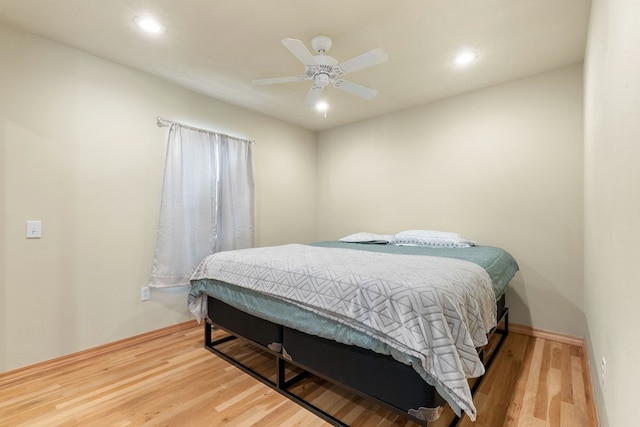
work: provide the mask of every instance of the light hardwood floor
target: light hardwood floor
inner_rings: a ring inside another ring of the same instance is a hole
[[[303,426],[322,426],[329,425],[316,416],[204,349],[202,327],[197,326],[117,349],[48,368],[29,369],[0,375],[0,426]],[[475,423],[464,417],[459,426],[499,427],[504,426],[596,426],[583,348],[511,332],[474,398],[479,415]],[[313,377],[297,386],[297,393],[353,426],[418,426],[393,413],[317,378]],[[240,341],[227,344],[248,364],[259,369],[271,369],[271,359]],[[434,426],[447,426],[452,416],[449,409]]]

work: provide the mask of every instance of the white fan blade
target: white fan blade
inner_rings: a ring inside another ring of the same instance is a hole
[[[293,76],[273,78],[261,79],[253,80],[252,83],[258,85],[265,85],[285,83],[294,82],[298,82],[303,81],[307,79],[307,77],[303,75],[304,76]]]
[[[323,87],[314,85],[309,91],[305,99],[304,105],[308,107],[315,106],[318,101],[319,100],[322,93]]]
[[[339,79],[334,82],[334,86],[344,91],[367,100],[375,98],[378,92],[371,88],[343,79]]]
[[[360,55],[340,63],[334,67],[334,71],[338,74],[346,74],[365,68],[385,62],[388,60],[388,54],[379,48],[371,50]]]
[[[300,40],[288,38],[281,40],[281,41],[284,46],[306,66],[311,66],[316,64],[314,57]]]

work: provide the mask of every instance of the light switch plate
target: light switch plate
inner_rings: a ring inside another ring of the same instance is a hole
[[[42,222],[38,220],[28,220],[26,224],[26,239],[38,239],[42,237]]]

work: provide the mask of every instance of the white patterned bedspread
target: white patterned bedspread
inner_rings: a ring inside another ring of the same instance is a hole
[[[484,374],[484,367],[475,349],[487,343],[487,334],[496,323],[496,307],[495,294],[489,276],[482,267],[467,261],[438,257],[390,254],[292,244],[281,246],[239,250],[217,253],[206,258],[195,271],[191,279],[214,279],[258,291],[299,306],[340,322],[371,335],[390,346],[419,359],[427,373],[435,379],[437,388],[446,400],[464,411],[475,421],[476,411],[466,378]]]

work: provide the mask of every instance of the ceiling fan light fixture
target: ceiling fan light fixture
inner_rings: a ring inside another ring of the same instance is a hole
[[[453,60],[453,63],[458,66],[465,66],[470,64],[475,61],[478,57],[478,55],[475,51],[465,50],[456,55]]]
[[[327,101],[323,100],[319,100],[316,104],[315,107],[318,111],[322,112],[326,112],[329,108],[329,105]]]
[[[149,16],[138,16],[134,18],[134,22],[139,28],[148,33],[153,34],[161,34],[165,32],[165,28],[160,22],[153,18]]]

